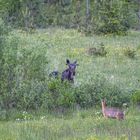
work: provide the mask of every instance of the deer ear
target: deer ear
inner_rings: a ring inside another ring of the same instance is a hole
[[[77,64],[77,59],[75,62],[74,60],[74,64],[77,66],[79,66],[79,64]]]
[[[70,62],[69,59],[66,59],[66,64],[67,66]]]

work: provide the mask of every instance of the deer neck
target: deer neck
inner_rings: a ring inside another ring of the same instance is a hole
[[[106,107],[105,102],[102,101],[102,112],[105,117],[105,111]]]

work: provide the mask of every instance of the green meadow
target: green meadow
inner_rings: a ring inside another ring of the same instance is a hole
[[[1,140],[112,140],[139,140],[140,136],[140,110],[137,108],[131,108],[127,113],[125,120],[120,121],[113,119],[107,119],[103,118],[100,108],[99,110],[95,110],[95,108],[91,108],[91,109],[84,110],[80,110],[69,112],[70,113],[64,115],[60,114],[58,115],[43,113],[39,115],[36,114],[31,120],[28,120],[29,113],[26,113],[25,116],[24,120],[17,119],[12,121],[0,122],[0,136]]]
[[[68,57],[72,62],[76,59],[79,65],[77,68],[77,74],[75,80],[77,84],[86,83],[93,75],[97,74],[101,74],[105,76],[109,80],[114,83],[119,85],[122,89],[131,90],[139,89],[140,84],[139,80],[140,80],[139,76],[140,74],[139,68],[140,58],[140,33],[136,31],[130,31],[127,36],[117,36],[109,35],[97,36],[95,35],[91,36],[87,36],[74,30],[58,29],[53,28],[46,30],[36,30],[33,34],[29,34],[25,32],[19,30],[12,33],[15,37],[16,35],[19,39],[21,49],[22,48],[29,48],[29,47],[34,49],[39,50],[39,48],[44,48],[41,50],[45,51],[48,60],[48,64],[46,68],[46,74],[48,74],[54,70],[61,72],[66,68],[66,60]],[[107,52],[106,57],[99,57],[88,53],[88,48],[99,48],[103,45]],[[131,52],[133,56],[131,57]]]

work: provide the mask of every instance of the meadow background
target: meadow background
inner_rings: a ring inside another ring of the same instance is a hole
[[[139,8],[139,1],[132,2],[120,0],[108,2],[101,0],[98,4],[96,0],[89,3],[91,1],[52,1],[22,1],[9,1],[0,0],[0,55],[0,140],[82,140],[138,140],[140,137],[140,88],[140,53]],[[101,110],[101,101],[104,97],[107,102],[107,106],[113,106],[118,107],[124,110],[126,115],[125,120],[120,121],[112,119],[107,119],[103,118]],[[73,85],[67,81],[61,83],[61,73],[67,68],[66,59],[70,59],[71,63],[76,60],[79,65],[76,69],[76,74]],[[58,70],[60,73],[58,80],[48,75],[54,70]]]

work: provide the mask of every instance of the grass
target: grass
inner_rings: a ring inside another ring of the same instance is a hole
[[[104,139],[108,140],[112,139],[113,140],[129,140],[129,139],[133,140],[138,140],[140,137],[139,130],[140,132],[140,110],[138,109],[132,110],[126,115],[126,119],[122,121],[120,121],[112,119],[107,119],[103,118],[100,112],[94,109],[89,109],[85,110],[81,110],[73,111],[73,112],[66,115],[55,115],[46,114],[42,116],[35,117],[31,120],[20,120],[4,122],[0,122],[0,136],[1,140],[47,140],[45,139],[52,140],[104,140]]]
[[[11,36],[18,36],[20,48],[29,48],[29,47],[34,49],[42,47],[46,53],[49,62],[46,68],[46,76],[55,69],[59,70],[61,72],[66,68],[65,61],[68,57],[71,61],[77,60],[79,64],[77,70],[77,74],[75,80],[75,85],[84,84],[89,81],[90,77],[96,74],[101,74],[125,92],[128,93],[133,90],[140,89],[140,70],[139,72],[140,66],[140,32],[132,31],[131,30],[127,36],[111,36],[113,35],[105,36],[98,36],[94,35],[88,37],[74,30],[69,30],[59,29],[51,28],[53,29],[38,30],[31,34],[28,33],[21,30],[16,30],[11,33]],[[18,119],[13,120],[4,122],[2,120],[0,123],[0,140],[65,140],[130,140],[136,140],[140,139],[140,109],[136,108],[130,109],[124,121],[120,121],[109,119],[104,119],[100,113],[100,109],[98,110],[92,108],[85,110],[75,110],[68,114],[64,115],[57,116],[46,113],[37,117],[33,116],[31,120],[25,119],[24,120]],[[107,57],[99,57],[87,54],[88,48],[95,47],[100,47],[100,44],[104,44],[104,46],[107,51]],[[127,49],[128,47],[136,50],[136,54],[134,58],[130,58],[124,54],[124,49]]]
[[[140,70],[140,48],[139,50],[140,42],[140,33],[135,31],[130,31],[129,35],[125,36],[111,36],[113,35],[108,36],[104,35],[105,36],[98,36],[94,35],[89,37],[84,36],[84,34],[79,33],[75,30],[55,29],[56,28],[51,29],[43,30],[38,30],[31,34],[21,31],[14,31],[12,34],[18,37],[20,41],[20,47],[28,47],[36,49],[37,48],[43,47],[49,62],[49,63],[46,69],[46,74],[49,74],[52,70],[57,70],[61,72],[66,68],[65,62],[68,57],[71,61],[78,60],[79,66],[77,69],[77,75],[75,79],[76,83],[80,83],[84,84],[91,76],[99,73],[103,75],[112,82],[117,85],[121,88],[127,90],[131,90],[138,89],[140,86],[139,77],[140,73],[139,68]],[[87,54],[87,49],[93,47],[100,47],[101,42],[107,51],[107,57],[99,57],[91,56]],[[135,58],[130,58],[124,54],[125,48],[131,48],[136,50]]]

